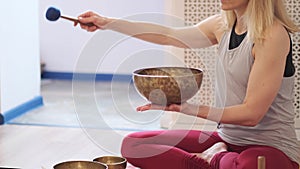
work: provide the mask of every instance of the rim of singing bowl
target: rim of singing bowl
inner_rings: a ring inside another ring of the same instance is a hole
[[[95,165],[97,168],[95,169],[108,169],[108,166],[104,164],[99,163],[92,161],[88,161],[80,160],[78,161],[74,160],[72,161],[67,161],[56,164],[53,167],[53,169],[58,169],[62,167],[66,167],[63,165],[67,165],[73,163],[86,163]],[[67,168],[65,169],[71,169],[70,166]],[[79,168],[77,169],[81,169],[83,168]],[[71,168],[74,169],[76,168]],[[89,169],[91,169],[90,167]]]
[[[127,163],[127,159],[123,157],[119,156],[103,156],[95,158],[94,157],[93,161],[101,163],[103,163],[109,166],[110,165],[117,165]],[[106,159],[109,158],[114,158],[122,160],[118,162],[108,163],[110,164],[105,163],[108,161],[103,160],[105,161],[101,161],[102,159]]]
[[[162,71],[164,71],[160,69],[180,69],[191,70],[191,73],[191,74],[176,75],[176,77],[180,77],[193,75],[193,76],[198,74],[200,74],[198,75],[203,74],[203,70],[199,68],[180,67],[178,66],[173,67],[171,66],[167,66],[163,67],[150,67],[138,69],[133,71],[133,75],[135,76],[146,77],[173,77],[169,75],[155,75],[139,74],[143,71],[147,70],[156,69]],[[196,71],[198,72],[196,73],[192,72],[193,70]],[[166,73],[168,73],[167,70]]]

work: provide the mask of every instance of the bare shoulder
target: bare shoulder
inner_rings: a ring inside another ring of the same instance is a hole
[[[286,28],[279,21],[275,20],[272,26],[270,26],[267,30],[266,28],[266,32],[264,40],[265,45],[279,46],[280,48],[285,50],[289,50],[289,46],[290,42],[289,34]]]
[[[221,15],[222,14],[217,14],[209,17],[202,21],[197,25],[200,30],[205,33],[208,38],[215,44],[217,44],[220,40],[226,29],[226,28],[225,24],[224,19]]]
[[[274,41],[278,40],[280,41],[285,40],[289,41],[289,37],[287,29],[282,25],[279,21],[275,20],[272,26],[267,29],[266,32],[266,40],[270,40]]]
[[[285,27],[280,22],[275,20],[275,21],[272,26],[270,26],[267,30],[266,28],[266,33],[263,41],[262,44],[256,45],[254,47],[254,52],[257,58],[258,54],[259,52],[260,54],[261,55],[267,55],[264,53],[271,53],[273,54],[269,56],[275,57],[274,56],[282,57],[286,57],[290,49],[290,39],[289,34]],[[267,51],[269,52],[264,52]]]

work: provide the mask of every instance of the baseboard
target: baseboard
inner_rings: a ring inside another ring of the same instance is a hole
[[[40,96],[33,98],[33,99],[26,102],[12,109],[1,114],[0,119],[0,124],[4,124],[9,122],[11,120],[33,109],[39,107],[43,105],[43,100],[42,96]]]
[[[121,81],[131,81],[132,77],[131,75],[125,74],[113,74],[99,73],[95,74],[89,73],[82,73],[64,72],[55,72],[45,71],[44,73],[43,71],[42,78],[45,79],[50,79],[69,80],[86,80],[105,81],[110,81],[114,80]]]

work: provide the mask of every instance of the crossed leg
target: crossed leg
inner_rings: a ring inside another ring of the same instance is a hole
[[[284,153],[277,149],[266,146],[237,146],[226,143],[220,138],[216,132],[210,132],[191,130],[164,130],[160,131],[149,131],[133,133],[124,138],[121,151],[123,156],[127,158],[128,162],[143,169],[164,169],[168,168],[177,169],[257,169],[257,156],[265,156],[267,169],[281,168],[288,169],[298,169],[298,164],[290,160]],[[228,147],[230,151],[226,151]]]

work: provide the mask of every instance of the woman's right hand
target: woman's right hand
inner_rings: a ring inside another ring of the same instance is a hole
[[[136,110],[142,112],[142,111],[153,110],[162,110],[167,111],[180,112],[184,114],[190,115],[197,116],[199,111],[199,106],[197,105],[190,104],[186,102],[180,104],[178,104],[162,105],[160,105],[149,103],[145,105],[137,107]]]
[[[99,29],[105,29],[105,27],[110,21],[109,19],[101,16],[91,11],[87,12],[86,12],[78,16],[78,19],[79,23],[76,23],[75,22],[74,26],[77,26],[77,24],[81,24],[80,25],[81,28],[86,30],[90,32],[93,32]]]

